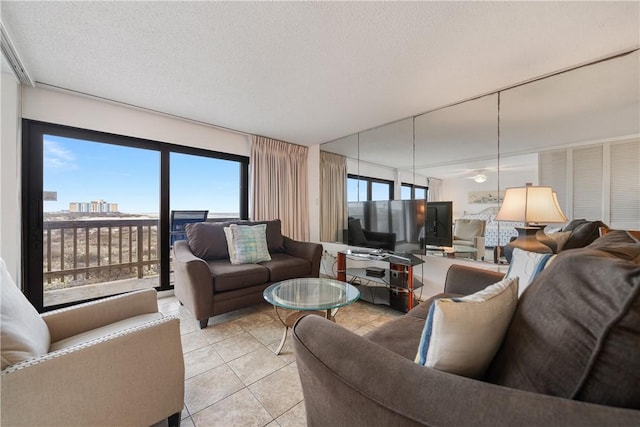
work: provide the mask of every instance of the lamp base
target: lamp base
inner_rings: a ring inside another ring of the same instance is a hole
[[[504,256],[510,263],[512,256],[515,247],[531,252],[542,253],[553,253],[552,249],[548,246],[539,241],[536,235],[544,227],[531,226],[527,227],[515,227],[518,232],[518,237],[514,240],[508,243],[504,248]]]

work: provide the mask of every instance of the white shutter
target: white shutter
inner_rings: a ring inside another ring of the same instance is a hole
[[[611,173],[610,196],[610,227],[620,229],[632,229],[636,230],[640,229],[640,140],[627,142],[612,144],[610,150]]]
[[[543,152],[539,154],[539,185],[552,187],[557,194],[561,209],[566,213],[568,205],[567,202],[567,152],[564,150],[558,150]]]
[[[576,149],[573,152],[573,219],[583,218],[590,220],[601,220],[603,217],[602,207],[603,187],[603,152],[602,145],[592,147]]]

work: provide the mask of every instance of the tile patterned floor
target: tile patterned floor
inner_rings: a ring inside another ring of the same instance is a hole
[[[174,315],[180,318],[185,367],[185,407],[182,413],[182,427],[235,426],[266,426],[273,427],[306,426],[304,402],[291,342],[289,337],[281,354],[274,355],[282,335],[283,327],[278,320],[272,306],[266,303],[218,316],[209,320],[209,327],[200,330],[197,322],[185,308],[181,306],[175,297],[159,298],[159,308],[162,313]],[[385,306],[379,306],[360,301],[339,310],[336,319],[338,324],[361,335],[402,314]]]

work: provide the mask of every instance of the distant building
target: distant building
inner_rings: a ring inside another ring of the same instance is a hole
[[[103,200],[96,200],[98,201],[84,202],[73,202],[69,203],[69,212],[88,213],[111,213],[118,212],[118,203],[108,203]]]

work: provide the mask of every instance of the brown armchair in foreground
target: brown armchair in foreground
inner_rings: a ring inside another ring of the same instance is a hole
[[[169,426],[179,426],[181,413],[184,403],[184,366],[178,318],[165,317],[158,312],[156,293],[153,289],[134,292],[54,311],[39,315],[16,286],[0,259],[2,299],[2,332],[1,413],[0,424],[10,426],[150,426],[169,417]]]

